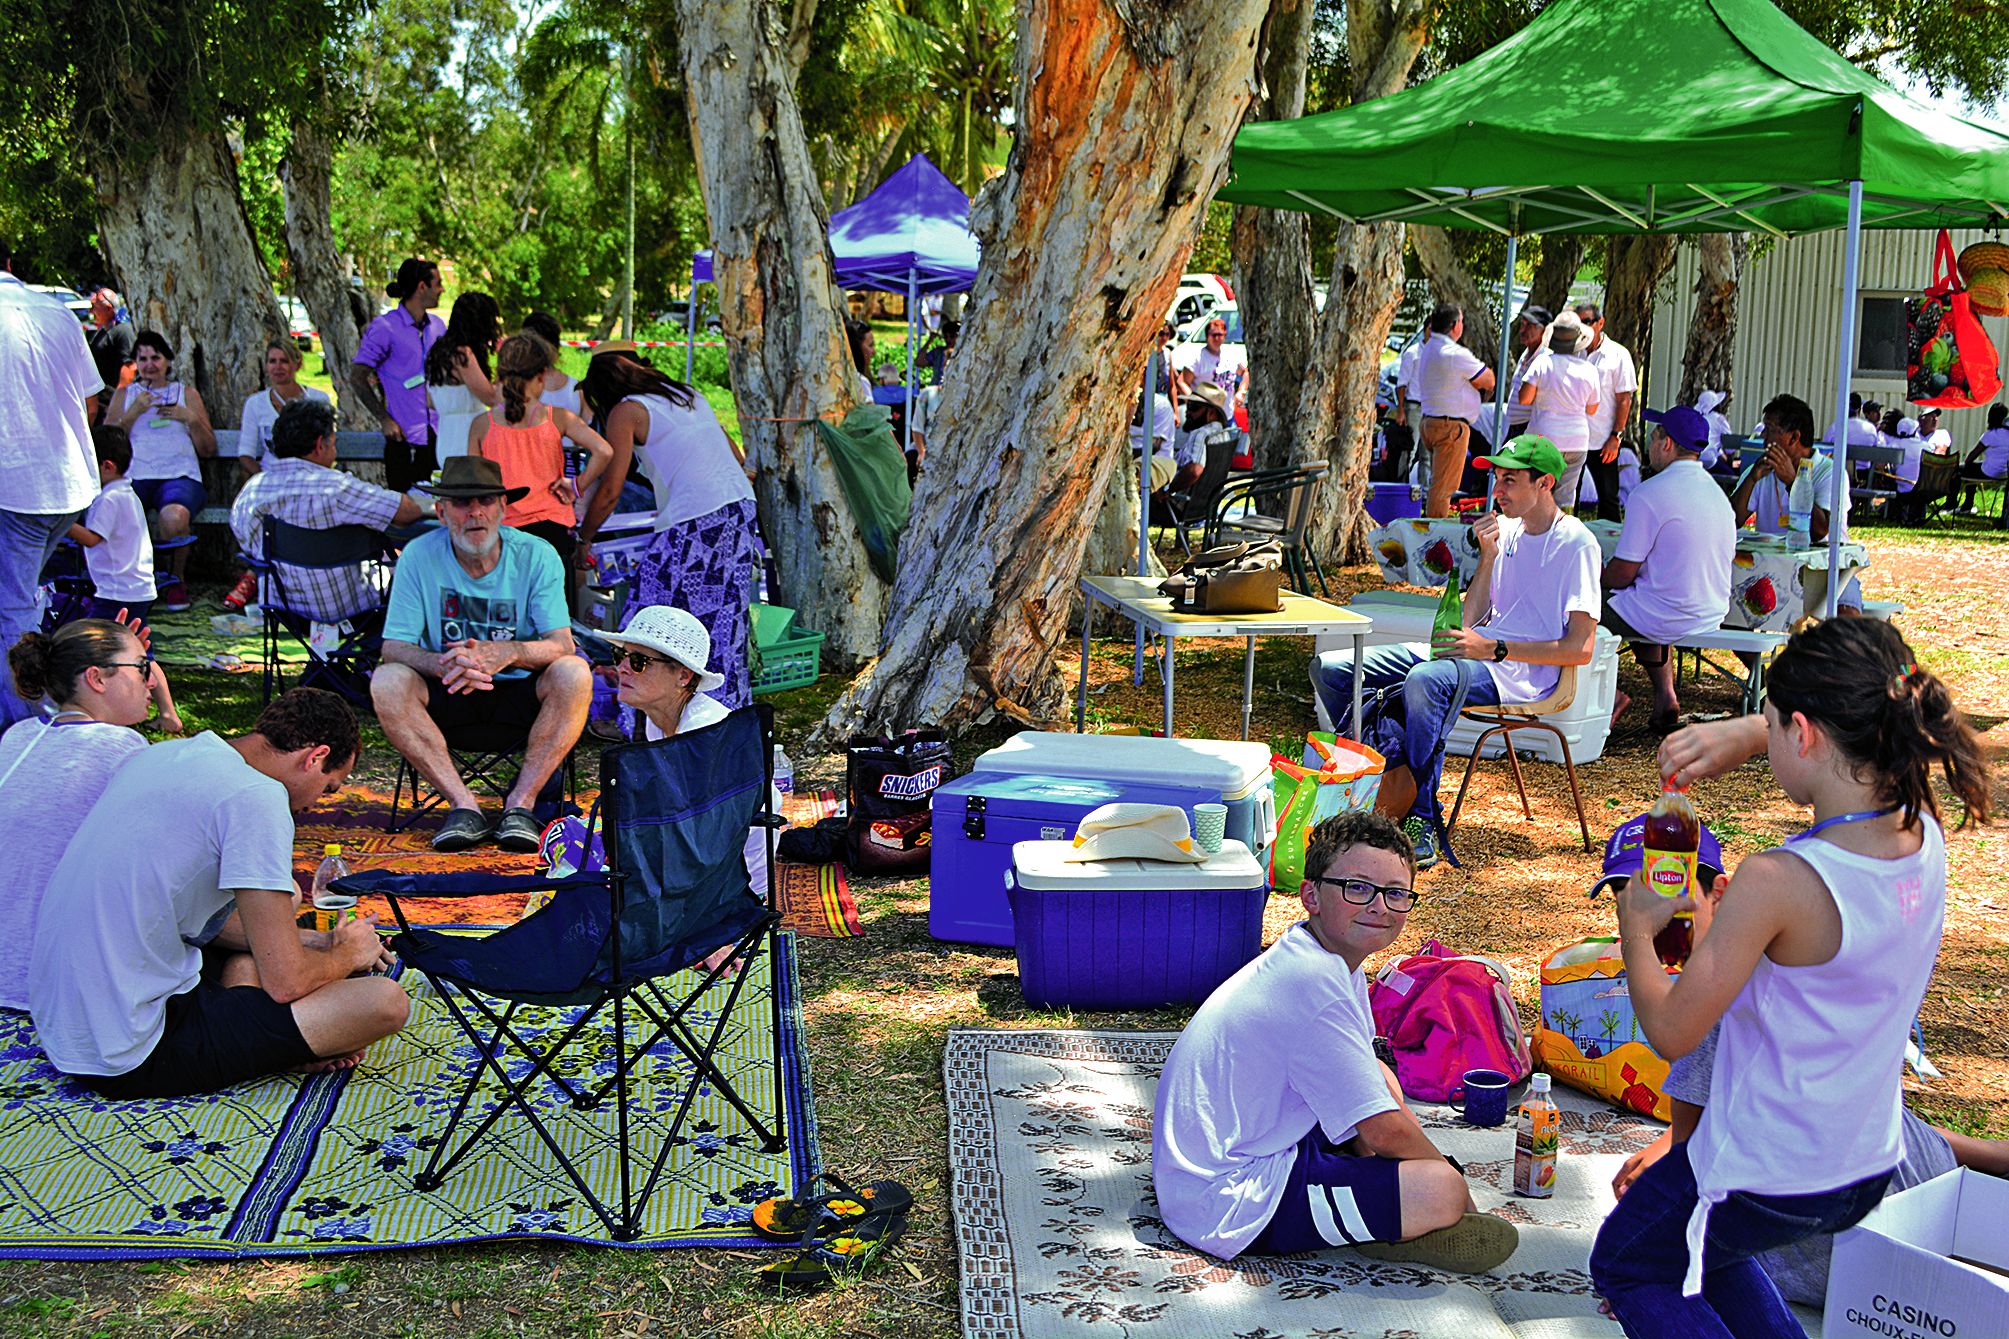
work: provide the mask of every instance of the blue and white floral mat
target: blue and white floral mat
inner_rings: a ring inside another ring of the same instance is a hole
[[[1517,1223],[1522,1239],[1515,1256],[1492,1273],[1468,1276],[1366,1258],[1348,1248],[1221,1261],[1179,1242],[1159,1217],[1150,1174],[1153,1109],[1159,1072],[1178,1034],[1167,1032],[955,1029],[946,1048],[945,1069],[965,1339],[1620,1339],[1620,1327],[1600,1314],[1586,1270],[1590,1245],[1613,1200],[1610,1183],[1626,1156],[1655,1139],[1663,1126],[1573,1092],[1558,1090],[1563,1147],[1555,1196],[1537,1201],[1512,1194],[1512,1129],[1470,1127],[1447,1107],[1413,1104],[1430,1138],[1465,1166],[1477,1207]]]
[[[407,1030],[372,1047],[356,1070],[338,1074],[276,1077],[197,1098],[112,1102],[68,1081],[48,1064],[26,1015],[0,1010],[0,1257],[48,1259],[229,1258],[339,1252],[503,1239],[548,1239],[643,1248],[770,1245],[746,1228],[754,1203],[807,1185],[819,1159],[801,1024],[793,938],[783,934],[779,962],[760,955],[714,1058],[758,1112],[772,1103],[773,1065],[783,1066],[787,1150],[764,1154],[743,1120],[707,1086],[699,1092],[634,1241],[615,1243],[518,1112],[505,1112],[478,1151],[428,1194],[412,1185],[479,1055],[418,972],[403,973],[414,1006]],[[536,1105],[603,1202],[618,1204],[615,1103],[579,1113],[548,1082]],[[688,1063],[665,1042],[636,1067],[628,1114],[641,1177],[647,1175],[682,1092]],[[609,1009],[572,1046],[578,1076],[611,1073],[613,1018]],[[520,1009],[515,1024],[526,1036],[564,1027],[576,1010]],[[781,1038],[772,1040],[770,989],[781,990]],[[473,1106],[476,1120],[494,1103],[491,1078]]]

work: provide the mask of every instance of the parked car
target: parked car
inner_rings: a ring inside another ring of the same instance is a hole
[[[311,351],[316,334],[313,322],[303,302],[296,297],[288,295],[276,295],[283,316],[287,322],[289,333],[301,351]]]
[[[90,320],[90,304],[88,300],[73,290],[63,286],[35,284],[24,285],[31,291],[43,294],[64,305],[79,319],[80,323],[88,324]]]

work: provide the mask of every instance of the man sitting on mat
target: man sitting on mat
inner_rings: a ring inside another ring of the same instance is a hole
[[[1441,1155],[1403,1102],[1394,1076],[1372,1051],[1375,1032],[1363,962],[1398,939],[1415,896],[1411,844],[1391,820],[1373,812],[1348,812],[1326,819],[1310,835],[1299,894],[1308,917],[1213,992],[1188,1024],[1165,1063],[1155,1100],[1152,1176],[1164,1222],[1182,1241],[1227,1260],[1245,1252],[1288,1253],[1349,1245],[1379,1259],[1414,1260],[1451,1271],[1484,1272],[1506,1261],[1517,1247],[1517,1230],[1507,1220],[1475,1212],[1462,1173]]]
[[[275,698],[246,735],[227,740],[212,732],[143,749],[119,766],[49,878],[31,954],[27,999],[38,1039],[57,1069],[103,1095],[121,1100],[211,1092],[274,1072],[349,1067],[369,1044],[404,1027],[409,1000],[401,986],[377,973],[394,965],[369,918],[345,921],[332,934],[295,928],[294,817],[343,784],[359,752],[358,726],[348,705],[336,694],[302,687]]]
[[[527,488],[506,489],[496,461],[453,456],[441,470],[438,483],[417,486],[436,497],[443,527],[407,545],[396,567],[383,634],[382,662],[372,678],[372,702],[388,740],[452,807],[431,845],[446,853],[470,848],[491,836],[478,800],[454,764],[447,734],[481,726],[529,727],[525,756],[493,836],[508,851],[536,852],[541,830],[531,808],[583,732],[591,697],[591,671],[574,650],[563,567],[553,546],[503,522],[505,506],[527,494]]]
[[[1650,475],[1631,490],[1613,557],[1603,568],[1602,583],[1606,593],[1603,625],[1632,644],[1634,655],[1653,683],[1654,703],[1648,729],[1664,734],[1679,725],[1679,707],[1669,642],[1721,628],[1728,609],[1737,525],[1727,496],[1700,463],[1700,453],[1708,445],[1709,423],[1698,410],[1677,404],[1664,412],[1646,411],[1645,420],[1656,425],[1648,446]],[[1619,692],[1612,717],[1615,722],[1631,702]]]

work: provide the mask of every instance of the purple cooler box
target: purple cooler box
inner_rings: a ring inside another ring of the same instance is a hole
[[[1260,951],[1264,909],[1269,892],[1265,872],[1243,844],[1229,838],[1218,852],[1199,865],[1139,859],[1070,863],[1071,841],[1024,841],[1013,848],[1011,900],[1021,989],[1028,1005],[1045,1008],[1130,1009],[1198,1004]]]
[[[1421,505],[1414,497],[1408,482],[1375,482],[1368,485],[1368,494],[1365,500],[1365,509],[1378,525],[1385,526],[1395,520],[1420,517]]]
[[[979,770],[939,786],[932,799],[929,933],[937,940],[1008,947],[1014,943],[1013,916],[1006,889],[1014,844],[1041,839],[1071,841],[1082,817],[1099,806],[1120,801],[1174,805],[1190,812],[1196,804],[1220,801],[1219,789],[1120,780],[986,772]]]

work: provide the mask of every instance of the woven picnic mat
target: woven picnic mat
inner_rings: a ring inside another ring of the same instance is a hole
[[[382,869],[411,874],[481,871],[502,874],[532,874],[540,868],[536,854],[513,855],[488,844],[456,855],[433,852],[429,843],[444,811],[422,817],[415,826],[395,834],[384,831],[392,797],[368,785],[350,784],[303,816],[296,830],[295,864],[302,886],[310,885],[327,843],[339,843],[350,870]],[[816,866],[777,862],[784,929],[809,937],[849,937],[860,933],[857,907],[841,865]],[[528,896],[523,893],[465,898],[401,899],[408,920],[425,924],[468,923],[503,924],[519,919]],[[812,823],[837,811],[837,792],[825,790],[789,796],[783,810],[792,823]],[[366,897],[361,904],[387,924],[393,920],[387,901]],[[581,791],[578,803],[590,811],[596,791]]]
[[[710,1086],[699,1091],[635,1241],[615,1242],[545,1148],[512,1111],[438,1189],[423,1193],[413,1184],[448,1122],[469,1067],[485,1063],[419,972],[401,972],[413,1009],[406,1030],[371,1047],[355,1070],[310,1076],[283,1075],[189,1098],[112,1102],[72,1083],[48,1063],[26,1014],[0,1013],[0,1257],[85,1260],[184,1257],[212,1259],[342,1252],[515,1238],[648,1248],[769,1245],[748,1229],[753,1205],[774,1194],[800,1194],[820,1165],[791,937],[783,935],[777,961],[762,953],[752,966],[714,1059],[759,1112],[768,1110],[776,1065],[782,1074],[786,1150],[766,1154],[745,1120]],[[645,1169],[661,1148],[690,1067],[671,1046],[655,1046],[631,1072],[635,1086],[624,1112],[611,1101],[581,1112],[549,1080],[532,1101],[603,1202],[619,1198],[613,1149],[623,1116]],[[570,1054],[604,1069],[615,1042],[611,1010],[575,1040]],[[514,1023],[528,1037],[570,1025],[578,1009],[523,1007]],[[500,1090],[486,1079],[466,1120],[476,1122]],[[664,983],[680,996],[696,986],[689,972]],[[781,1003],[779,1039],[772,1031],[771,993]]]

